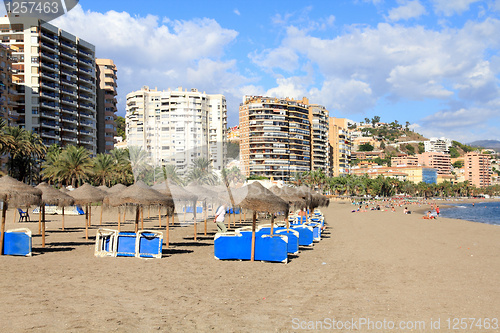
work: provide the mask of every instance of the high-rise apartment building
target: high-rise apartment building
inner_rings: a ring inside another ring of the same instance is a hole
[[[419,164],[419,159],[418,157],[406,154],[399,154],[396,156],[391,157],[391,166],[395,167],[396,166],[418,166]]]
[[[311,171],[311,124],[309,118],[309,103],[307,99],[297,100],[286,98],[280,98],[256,96],[244,96],[243,101],[240,105],[239,112],[240,136],[240,162],[243,174],[247,176],[264,176],[277,181],[289,181],[295,172]]]
[[[329,162],[328,138],[329,132],[329,111],[323,106],[315,104],[311,104],[309,107],[309,121],[311,125],[311,171],[321,170],[328,175],[330,167]]]
[[[17,125],[38,133],[46,145],[57,144],[62,146],[69,145],[79,145],[88,149],[92,154],[96,154],[96,115],[95,46],[61,29],[35,18],[3,17],[0,21],[0,42],[14,48],[12,55],[13,81],[17,89],[18,99],[17,112],[18,116]]]
[[[470,184],[480,188],[490,186],[491,184],[491,168],[490,155],[477,152],[470,152],[465,155],[464,164],[465,174],[465,178]]]
[[[0,118],[4,120],[6,125],[12,125],[17,119],[17,113],[15,113],[17,102],[16,100],[17,94],[16,88],[12,81],[12,76],[13,72],[12,65],[12,49],[4,45],[0,44]]]
[[[451,139],[442,137],[443,138],[432,138],[428,141],[424,141],[424,146],[425,152],[438,152],[449,153],[449,149],[452,145],[452,141]]]
[[[330,117],[329,120],[329,159],[330,171],[329,175],[336,177],[342,174],[348,174],[350,169],[351,153],[352,144],[348,129],[348,120],[344,118],[338,118]]]
[[[451,175],[451,158],[450,154],[442,152],[426,152],[417,155],[418,161],[421,166],[431,167],[436,169],[438,175]]]
[[[214,170],[221,170],[225,167],[227,160],[226,144],[227,140],[226,128],[227,124],[227,107],[225,97],[219,94],[213,95],[200,92],[196,89],[184,90],[180,87],[176,90],[160,91],[145,86],[140,90],[127,94],[126,117],[127,147],[138,146],[148,152],[156,166],[169,164],[175,165],[180,175],[186,174],[194,159],[205,158],[211,161]]]
[[[97,83],[97,153],[109,153],[114,147],[114,138],[116,135],[116,122],[117,102],[116,97],[117,93],[116,88],[117,74],[116,76],[117,69],[113,61],[109,59],[96,59]]]

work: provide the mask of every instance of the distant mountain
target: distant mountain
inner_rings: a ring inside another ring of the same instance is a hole
[[[475,141],[468,144],[471,146],[476,147],[480,147],[489,149],[493,149],[497,151],[500,151],[500,141],[498,140],[477,140],[479,141]]]

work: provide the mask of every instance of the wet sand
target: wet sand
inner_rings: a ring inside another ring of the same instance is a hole
[[[427,325],[423,331],[449,332],[446,320],[456,318],[500,318],[500,226],[449,219],[423,220],[419,214],[404,215],[403,208],[397,207],[396,212],[382,211],[351,213],[353,205],[335,202],[323,210],[328,226],[322,241],[309,248],[302,248],[298,256],[293,256],[288,264],[215,260],[213,256],[213,239],[215,224],[209,221],[209,236],[203,236],[203,223],[198,226],[198,242],[193,241],[193,228],[174,226],[170,233],[171,248],[163,248],[163,259],[111,258],[94,258],[94,236],[99,223],[99,208],[93,209],[93,223],[90,240],[84,240],[84,216],[66,216],[66,231],[60,231],[62,217],[48,214],[46,248],[41,248],[37,215],[31,214],[34,223],[12,223],[12,210],[7,213],[7,229],[27,227],[33,231],[33,258],[0,256],[2,301],[0,307],[3,332],[104,332],[197,331],[280,332],[303,331],[301,327],[310,327],[312,321],[323,321],[327,325],[330,319],[359,322],[359,317],[374,321],[424,321]],[[104,211],[104,227],[116,229],[117,217],[115,211]],[[155,214],[151,221],[145,221],[145,228],[158,230],[158,221]],[[132,216],[129,212],[127,224],[121,230],[133,231]],[[440,319],[441,330],[431,330],[430,322]],[[364,326],[359,328],[359,332],[373,331]],[[477,328],[468,331],[494,332]]]

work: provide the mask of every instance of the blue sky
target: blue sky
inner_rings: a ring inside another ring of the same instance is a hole
[[[125,95],[146,85],[163,89],[181,87],[198,89],[210,93],[222,93],[227,97],[230,125],[237,125],[239,104],[244,94],[300,98],[307,96],[311,102],[327,106],[331,116],[344,117],[358,121],[378,115],[384,121],[411,122],[417,131],[427,136],[444,136],[464,142],[480,139],[500,139],[500,56],[500,0],[395,0],[253,1],[102,1],[84,0],[72,11],[52,23],[95,44],[98,57],[113,59],[118,67],[119,115],[124,115]]]

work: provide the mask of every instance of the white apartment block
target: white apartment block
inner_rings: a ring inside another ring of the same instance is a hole
[[[0,20],[0,42],[13,48],[13,81],[16,86],[18,99],[15,111],[17,118],[17,125],[39,134],[45,145],[58,144],[62,146],[71,145],[79,145],[88,149],[92,154],[96,154],[96,94],[95,71],[95,46],[75,36],[52,25],[35,18],[3,17]]]
[[[443,138],[432,138],[431,137],[429,141],[424,141],[424,146],[425,152],[436,152],[449,153],[449,149],[452,145],[452,140],[447,138],[441,137]]]
[[[219,94],[213,95],[199,92],[197,89],[183,90],[180,86],[177,90],[159,91],[146,86],[139,90],[127,94],[126,121],[127,147],[136,146],[141,147],[148,152],[155,166],[170,164],[175,165],[179,174],[183,175],[187,172],[194,159],[205,158],[211,161],[214,170],[221,170],[226,166],[227,154],[226,147],[227,109],[225,97]]]

